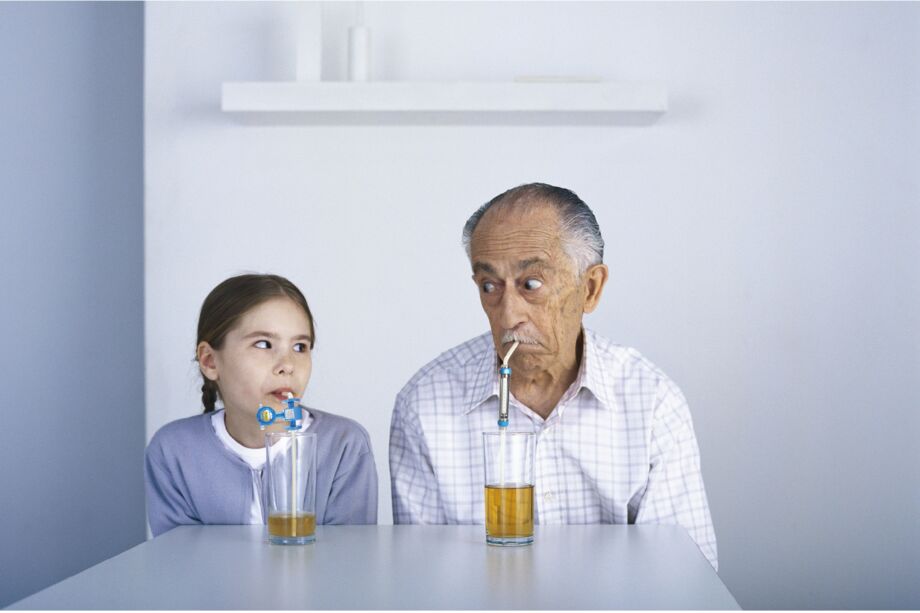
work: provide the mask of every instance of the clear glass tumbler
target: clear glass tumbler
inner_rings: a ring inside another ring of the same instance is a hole
[[[315,539],[316,437],[315,433],[283,431],[266,433],[265,438],[266,453],[267,497],[264,514],[270,543],[287,545],[312,543]]]
[[[522,432],[499,432],[483,432],[484,451],[486,540],[490,545],[526,545],[533,542],[533,506],[535,434]]]

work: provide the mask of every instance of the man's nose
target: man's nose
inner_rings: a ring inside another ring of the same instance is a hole
[[[498,306],[499,310],[499,323],[502,328],[506,330],[512,330],[521,324],[526,322],[526,302],[516,288],[512,287],[504,291],[500,302]]]

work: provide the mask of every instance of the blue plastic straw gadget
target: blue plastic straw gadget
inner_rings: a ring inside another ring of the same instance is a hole
[[[271,407],[260,404],[257,410],[256,416],[262,430],[276,421],[287,421],[288,423],[286,430],[291,431],[299,430],[303,422],[303,408],[300,403],[301,398],[296,398],[289,394],[289,396],[284,402],[286,406],[282,411],[276,412]]]
[[[518,347],[519,342],[515,341],[505,356],[502,364],[499,369],[500,380],[499,381],[499,412],[498,425],[500,429],[506,428],[509,423],[509,391],[510,377],[512,370],[508,364],[511,356]]]
[[[499,402],[500,400],[498,425],[501,429],[507,427],[509,422],[509,398],[508,394],[509,380],[511,372],[511,367],[503,366],[499,369],[500,379],[500,385]]]

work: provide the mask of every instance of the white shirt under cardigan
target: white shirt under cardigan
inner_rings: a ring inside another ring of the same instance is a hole
[[[252,487],[252,501],[249,516],[249,524],[260,524],[264,523],[261,500],[261,471],[266,462],[266,455],[265,448],[248,448],[241,444],[232,437],[226,428],[225,419],[226,411],[222,409],[212,413],[211,424],[217,436],[226,448],[247,463],[251,467]],[[304,418],[298,431],[306,431],[312,422],[312,417],[304,410]],[[274,458],[276,453],[285,448],[286,444],[271,448],[272,458]],[[284,439],[279,443],[285,443]]]
[[[687,403],[678,387],[659,369],[633,349],[620,346],[584,328],[584,350],[577,377],[545,420],[511,395],[509,431],[536,431],[534,512],[536,524],[588,524],[597,523],[678,524],[684,526],[713,567],[717,569],[717,547],[701,473],[699,452]],[[394,524],[484,524],[484,488],[482,432],[497,431],[498,399],[498,359],[489,333],[452,348],[421,369],[397,395],[390,432],[390,463]]]

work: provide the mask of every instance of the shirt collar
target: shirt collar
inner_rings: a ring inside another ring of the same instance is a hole
[[[617,406],[612,388],[607,381],[608,374],[605,372],[594,333],[588,329],[582,328],[584,343],[582,358],[573,388],[576,395],[583,388],[588,389],[603,406],[611,410],[616,410]],[[464,404],[463,414],[469,413],[499,392],[498,358],[492,343],[491,335],[487,335],[488,348],[481,356],[470,361],[466,366],[465,379],[469,383],[466,388],[466,396]],[[562,398],[567,399],[568,395]]]
[[[579,377],[581,381],[581,387],[588,389],[600,402],[607,409],[617,411],[617,406],[614,390],[609,381],[610,376],[609,365],[605,365],[599,349],[595,333],[583,327],[584,349],[582,363],[580,367]]]
[[[484,352],[467,363],[464,379],[467,383],[465,400],[462,413],[467,414],[493,396],[498,396],[498,359],[492,341],[491,333],[484,336],[488,347]]]

